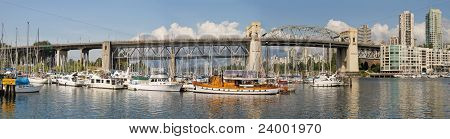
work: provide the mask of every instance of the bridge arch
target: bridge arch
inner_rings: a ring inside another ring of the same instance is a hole
[[[262,35],[263,38],[270,39],[290,39],[311,40],[323,40],[334,41],[338,41],[339,35],[339,33],[338,33],[326,28],[317,26],[294,25],[288,25],[286,26],[282,26],[274,29]]]

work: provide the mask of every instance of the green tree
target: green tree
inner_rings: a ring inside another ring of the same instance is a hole
[[[48,46],[52,44],[48,41],[46,39],[45,41],[41,41],[33,43],[33,46]]]
[[[374,64],[370,67],[370,71],[377,72],[377,73],[380,72],[381,69],[380,64]]]

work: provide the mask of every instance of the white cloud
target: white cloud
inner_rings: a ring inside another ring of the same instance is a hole
[[[374,41],[377,44],[383,41],[387,41],[390,37],[394,36],[398,36],[398,26],[395,27],[397,28],[388,28],[390,27],[386,24],[385,24],[375,23],[371,29],[373,43]]]
[[[213,36],[217,37],[226,36],[243,36],[243,32],[238,29],[239,23],[235,22],[224,21],[220,23],[216,23],[208,21],[205,21],[205,22],[197,24],[196,29],[196,30],[190,27],[185,26],[181,26],[177,23],[173,23],[171,24],[169,29],[168,29],[164,26],[162,26],[154,30],[150,33],[141,33],[137,36],[131,39],[133,40],[146,39],[166,39],[184,37],[200,38],[202,36]]]
[[[196,36],[192,28],[183,26],[180,26],[176,23],[172,23],[170,26],[170,28],[168,32],[169,37],[171,38],[175,38],[179,36],[189,36],[194,37]]]
[[[239,23],[235,22],[233,22],[225,21],[219,24],[218,24],[208,21],[205,22],[200,24],[197,24],[198,31],[198,35],[212,35],[217,37],[227,35],[225,36],[229,36],[242,35],[242,31],[238,30]]]
[[[450,20],[446,18],[443,18],[442,22],[443,26],[443,39],[444,43],[450,43]]]
[[[342,21],[332,19],[330,20],[329,20],[325,28],[329,29],[338,33],[349,30],[349,29],[353,27],[350,26],[346,23]]]
[[[157,38],[158,39],[164,39],[164,38],[168,33],[167,29],[163,26],[160,27],[152,31],[149,35],[151,35]]]
[[[426,36],[425,31],[425,27],[426,23],[425,22],[421,22],[423,23],[415,24],[414,29],[414,36],[416,40],[416,45],[420,45],[425,43],[425,38]]]

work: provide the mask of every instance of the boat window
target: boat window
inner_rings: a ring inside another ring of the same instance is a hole
[[[110,84],[110,80],[106,80],[106,84]]]
[[[100,80],[98,79],[97,78],[96,83],[100,83]]]
[[[111,83],[113,85],[115,85],[115,80],[112,80]]]
[[[94,83],[94,79],[93,80],[92,78],[91,83]]]

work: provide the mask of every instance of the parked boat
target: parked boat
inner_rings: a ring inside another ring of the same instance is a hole
[[[48,79],[46,78],[36,77],[32,77],[30,78],[29,79],[30,83],[35,84],[47,84],[48,83]]]
[[[193,92],[195,90],[195,86],[191,83],[193,82],[186,82],[188,83],[184,83],[182,86],[182,91],[189,92]]]
[[[444,78],[450,78],[450,73],[446,75],[444,75]]]
[[[84,84],[84,80],[80,79],[77,77],[77,73],[72,73],[74,74],[66,75],[64,76],[59,79],[57,79],[57,83],[60,85],[70,86],[79,87],[83,86]]]
[[[308,84],[312,84],[315,78],[313,77],[310,77],[306,78],[304,81],[303,79],[303,83]]]
[[[91,75],[90,82],[88,83],[88,87],[93,88],[110,89],[117,90],[121,89],[125,89],[125,86],[124,86],[122,81],[118,79],[116,79],[109,77],[101,77],[97,75]]]
[[[15,81],[15,92],[18,93],[39,93],[39,92],[43,85],[35,85],[31,84],[28,78],[26,77],[18,77]]]
[[[321,75],[320,75],[318,79],[314,79],[313,83],[310,85],[313,87],[332,87],[343,86],[344,84],[343,82],[337,79],[335,74],[334,74],[330,76],[328,76],[324,74],[323,74]]]
[[[181,83],[175,82],[170,81],[168,76],[166,74],[158,73],[160,74],[151,75],[148,81],[140,81],[134,80],[128,85],[128,89],[131,90],[154,91],[158,91],[173,92],[180,92],[183,85]]]
[[[122,84],[125,86],[126,86],[130,84],[130,81],[132,77],[130,74],[129,69],[126,71],[121,71],[117,70],[112,72],[111,77],[112,78],[116,79],[124,83]]]
[[[399,74],[397,75],[393,75],[394,78],[406,78],[407,76]]]
[[[195,93],[223,94],[244,95],[271,95],[279,93],[279,88],[274,85],[261,83],[259,82],[258,73],[255,71],[233,70],[228,70],[223,72],[223,76],[212,76],[209,81],[209,83],[192,82],[196,88],[192,91]]]

